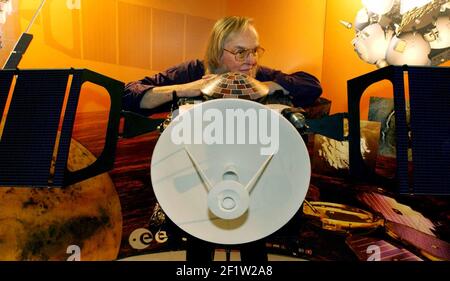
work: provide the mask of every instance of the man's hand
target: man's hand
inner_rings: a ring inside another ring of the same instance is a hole
[[[151,109],[161,105],[172,100],[172,92],[176,91],[178,97],[195,97],[201,95],[201,90],[210,80],[215,78],[218,75],[212,74],[204,76],[199,80],[184,84],[174,85],[155,87],[147,91],[144,95],[140,103],[140,107],[143,108]]]
[[[209,74],[204,76],[200,79],[189,83],[183,84],[178,85],[177,94],[180,97],[194,97],[199,96],[201,95],[201,91],[206,84],[213,79],[217,77],[217,75],[215,74]]]

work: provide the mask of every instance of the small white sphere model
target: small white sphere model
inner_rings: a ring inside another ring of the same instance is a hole
[[[435,25],[438,32],[437,35],[436,39],[430,42],[430,45],[432,49],[441,49],[450,47],[450,20],[449,16],[440,16],[436,21]]]
[[[385,58],[387,48],[388,48],[390,40],[392,36],[390,32],[386,34],[382,28],[379,24],[375,23],[368,26],[358,33],[356,38],[352,42],[355,50],[360,58],[364,61],[371,64],[375,64],[376,62]]]
[[[386,13],[390,11],[392,8],[394,4],[395,0],[362,0],[362,3],[367,10],[376,14],[381,15]]]
[[[427,57],[431,50],[430,44],[426,41],[421,34],[417,33],[410,32],[401,35],[392,39],[386,54],[386,61],[391,65],[430,65],[432,61]]]
[[[369,17],[370,17],[366,9],[364,8],[363,8],[358,11],[354,21],[354,26],[357,32],[362,30],[370,24]]]

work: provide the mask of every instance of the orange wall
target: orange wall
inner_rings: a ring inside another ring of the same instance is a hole
[[[215,20],[225,15],[244,15],[253,17],[261,36],[261,43],[267,50],[261,63],[287,72],[302,70],[312,73],[320,79],[322,74],[323,36],[325,17],[325,0],[285,0],[280,4],[265,0],[218,0],[214,1],[202,0],[95,0],[71,0],[81,4],[81,9],[68,9],[66,1],[56,0],[48,0],[30,32],[34,35],[34,39],[20,65],[21,68],[61,68],[70,67],[87,68],[125,82],[141,78],[188,59],[203,57],[206,39]],[[87,99],[81,99],[79,111],[93,111],[102,109],[107,102],[107,95],[89,94]],[[24,8],[37,0],[21,0],[19,9],[22,30],[26,27],[35,9],[30,8],[26,16]],[[84,90],[97,92],[99,90],[87,85]]]
[[[34,38],[19,67],[24,68],[87,68],[125,82],[135,80],[154,73],[184,60],[202,57],[209,31],[215,20],[226,15],[245,15],[253,18],[260,34],[261,45],[266,48],[266,52],[260,63],[287,72],[302,70],[312,73],[321,80],[324,90],[323,96],[332,100],[332,112],[347,112],[347,80],[375,70],[375,66],[367,64],[358,58],[350,43],[354,36],[354,30],[345,29],[338,21],[343,20],[352,22],[358,10],[362,8],[361,0],[285,0],[277,2],[267,0],[71,0],[81,4],[81,9],[68,9],[65,0],[47,0],[46,4],[29,32],[33,34]],[[12,43],[27,26],[40,3],[38,0],[15,0],[16,13],[10,16],[3,30],[7,38],[4,49],[0,51],[0,59],[4,58],[7,50],[12,48]],[[391,85],[386,82],[381,82],[369,88],[362,101],[362,118],[366,118],[369,96],[384,96],[391,97]],[[83,99],[79,111],[94,111],[103,108],[107,101],[106,95],[94,95],[88,94],[89,98]],[[87,91],[100,92],[96,89],[87,86]]]
[[[68,9],[64,0],[47,0],[38,20],[29,32],[34,34],[33,42],[21,63],[20,67],[86,67],[117,79],[126,81],[139,78],[146,74],[151,70],[158,71],[180,61],[202,53],[201,46],[195,50],[191,46],[199,42],[193,42],[190,36],[199,39],[206,37],[210,27],[216,19],[224,15],[224,1],[190,0],[167,1],[135,0],[78,0],[81,4],[81,9]],[[20,6],[24,5],[28,2],[36,2],[36,0],[20,0]],[[188,31],[192,31],[189,37],[184,34]]]
[[[323,36],[325,20],[325,14],[326,0],[284,0],[280,1],[266,0],[228,0],[226,14],[235,15],[242,15],[252,17],[259,32],[261,45],[267,50],[262,59],[261,64],[282,70],[286,72],[291,72],[301,70],[306,71],[314,75],[320,79],[322,75],[323,43]]]
[[[225,14],[225,0],[212,1],[204,0],[161,0],[157,1],[143,0],[72,0],[72,3],[81,3],[81,9],[68,9],[65,0],[47,0],[40,14],[29,32],[35,36],[19,66],[21,68],[87,68],[124,82],[136,80],[188,59],[203,57],[206,40],[213,23]],[[87,85],[83,90],[78,111],[95,111],[104,109],[108,103],[107,95],[97,88]],[[21,30],[25,29],[37,7],[27,8],[37,0],[21,0],[18,8]]]

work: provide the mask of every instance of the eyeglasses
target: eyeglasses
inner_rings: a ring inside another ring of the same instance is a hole
[[[250,54],[253,54],[256,58],[260,58],[264,53],[265,51],[265,49],[261,47],[257,47],[253,49],[244,49],[233,52],[224,48],[223,50],[228,52],[234,55],[236,60],[241,62],[247,59]]]

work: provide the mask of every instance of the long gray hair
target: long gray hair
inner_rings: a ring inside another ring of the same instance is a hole
[[[252,23],[252,19],[247,17],[235,16],[229,16],[221,19],[216,22],[211,32],[208,43],[205,56],[205,69],[207,74],[216,74],[220,72],[221,62],[221,58],[223,54],[223,49],[227,39],[231,34],[241,32],[247,29]]]

